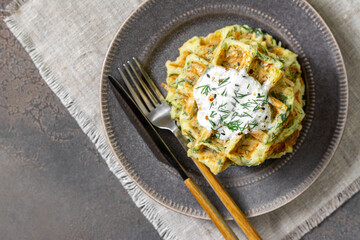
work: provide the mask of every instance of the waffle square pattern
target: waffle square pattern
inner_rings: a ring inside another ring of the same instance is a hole
[[[166,61],[167,77],[165,87],[167,91],[166,99],[171,106],[171,117],[175,119],[183,134],[189,141],[188,146],[188,156],[197,159],[208,167],[216,175],[231,165],[252,166],[258,165],[270,158],[278,158],[292,151],[302,127],[302,121],[305,115],[303,108],[305,104],[304,98],[305,86],[301,76],[301,67],[297,60],[297,55],[289,50],[282,47],[273,37],[259,29],[253,29],[246,25],[235,25],[223,28],[205,37],[194,37],[187,41],[179,49],[179,57],[174,61]],[[218,78],[208,74],[219,68],[225,74],[243,74],[243,79],[231,84],[231,77]],[[240,92],[233,86],[239,86],[239,89],[249,89],[249,84],[244,80],[254,81],[254,85],[267,89],[262,92]],[[207,79],[217,81],[216,89],[213,85],[199,84]],[[201,103],[196,94],[209,102]],[[220,102],[220,95],[224,99],[229,99],[229,102]],[[232,108],[220,108],[226,104]],[[202,110],[203,106],[211,106]]]

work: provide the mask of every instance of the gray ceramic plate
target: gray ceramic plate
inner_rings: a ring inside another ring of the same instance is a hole
[[[257,167],[232,167],[217,176],[248,217],[260,215],[280,207],[297,197],[313,183],[328,164],[336,149],[343,131],[347,112],[348,92],[346,74],[342,57],[335,39],[324,22],[311,6],[304,1],[287,1],[247,0],[237,1],[225,0],[220,3],[216,0],[196,1],[172,0],[173,1],[149,0],[138,7],[121,27],[115,37],[108,52],[104,65],[101,83],[101,102],[103,121],[113,150],[122,166],[142,190],[155,200],[169,208],[187,215],[207,219],[207,216],[183,183],[172,167],[165,163],[144,132],[141,126],[133,125],[134,119],[126,114],[109,88],[106,76],[110,74],[120,79],[117,67],[134,56],[138,58],[150,75],[158,85],[165,80],[166,74],[165,62],[169,59],[174,60],[178,55],[178,48],[187,40],[195,35],[203,36],[225,26],[236,24],[246,24],[255,28],[260,28],[273,36],[289,49],[298,54],[298,59],[303,69],[303,77],[306,82],[306,117],[303,123],[303,129],[293,152],[279,159],[269,160]],[[230,219],[231,217],[186,155],[177,141],[169,132],[159,131],[173,150],[223,214]]]

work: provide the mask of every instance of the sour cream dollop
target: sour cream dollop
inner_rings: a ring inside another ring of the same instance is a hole
[[[266,81],[262,84],[247,74],[245,68],[238,71],[234,69],[226,69],[220,66],[216,66],[208,69],[199,79],[194,88],[194,97],[198,107],[197,119],[200,125],[211,131],[219,138],[224,140],[231,139],[240,135],[245,134],[258,129],[265,130],[269,130],[271,123],[271,113],[268,94],[270,86]]]

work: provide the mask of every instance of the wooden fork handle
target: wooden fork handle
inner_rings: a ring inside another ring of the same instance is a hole
[[[201,172],[223,203],[238,224],[241,228],[249,240],[260,240],[262,239],[237,205],[222,185],[210,170],[196,159],[193,159],[195,163]]]
[[[189,178],[184,181],[185,184],[195,197],[201,206],[209,216],[215,225],[219,230],[222,234],[226,240],[235,240],[239,239],[237,237],[229,226],[212,203],[210,201],[207,197],[202,191],[192,178]]]

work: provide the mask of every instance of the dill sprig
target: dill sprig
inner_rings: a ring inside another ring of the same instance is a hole
[[[248,96],[248,94],[244,94],[238,93],[238,92],[234,90],[235,97],[238,98],[243,98],[247,96]]]
[[[208,95],[210,93],[211,89],[209,85],[203,85],[196,88],[197,89],[202,88],[201,93],[202,94]]]
[[[219,109],[226,106],[228,104],[226,103],[222,104],[219,106]]]
[[[239,115],[237,112],[233,112],[232,117],[231,115],[231,120],[232,120],[237,116],[242,117],[240,116]]]
[[[240,120],[234,120],[236,121],[231,121],[227,123],[225,121],[224,124],[225,126],[232,131],[237,131],[241,126],[242,122],[238,121]]]
[[[219,109],[220,112],[227,114],[231,113],[230,112],[229,110]]]
[[[209,119],[210,124],[211,122],[212,127],[215,127],[216,126],[215,122]]]
[[[249,108],[252,103],[251,102],[247,102],[247,103],[240,104],[242,107],[248,110],[249,110]]]
[[[265,106],[267,104],[269,97],[269,96],[267,93],[265,100],[264,99],[261,106]]]
[[[240,131],[238,132],[243,133],[243,131],[249,126],[245,124],[243,124],[245,125],[238,130]]]
[[[218,85],[219,86],[220,86],[227,82],[230,78],[231,77],[228,77],[224,79],[220,79]]]
[[[254,128],[259,125],[258,124],[257,122],[253,122],[248,124],[252,130]]]
[[[211,102],[209,109],[211,109],[213,107],[214,103],[215,102]]]
[[[259,106],[255,106],[253,109],[253,111],[257,111],[258,110],[262,108]]]
[[[253,118],[251,115],[246,112],[244,112],[244,114],[245,116],[242,115],[243,117],[248,116],[248,117]]]

